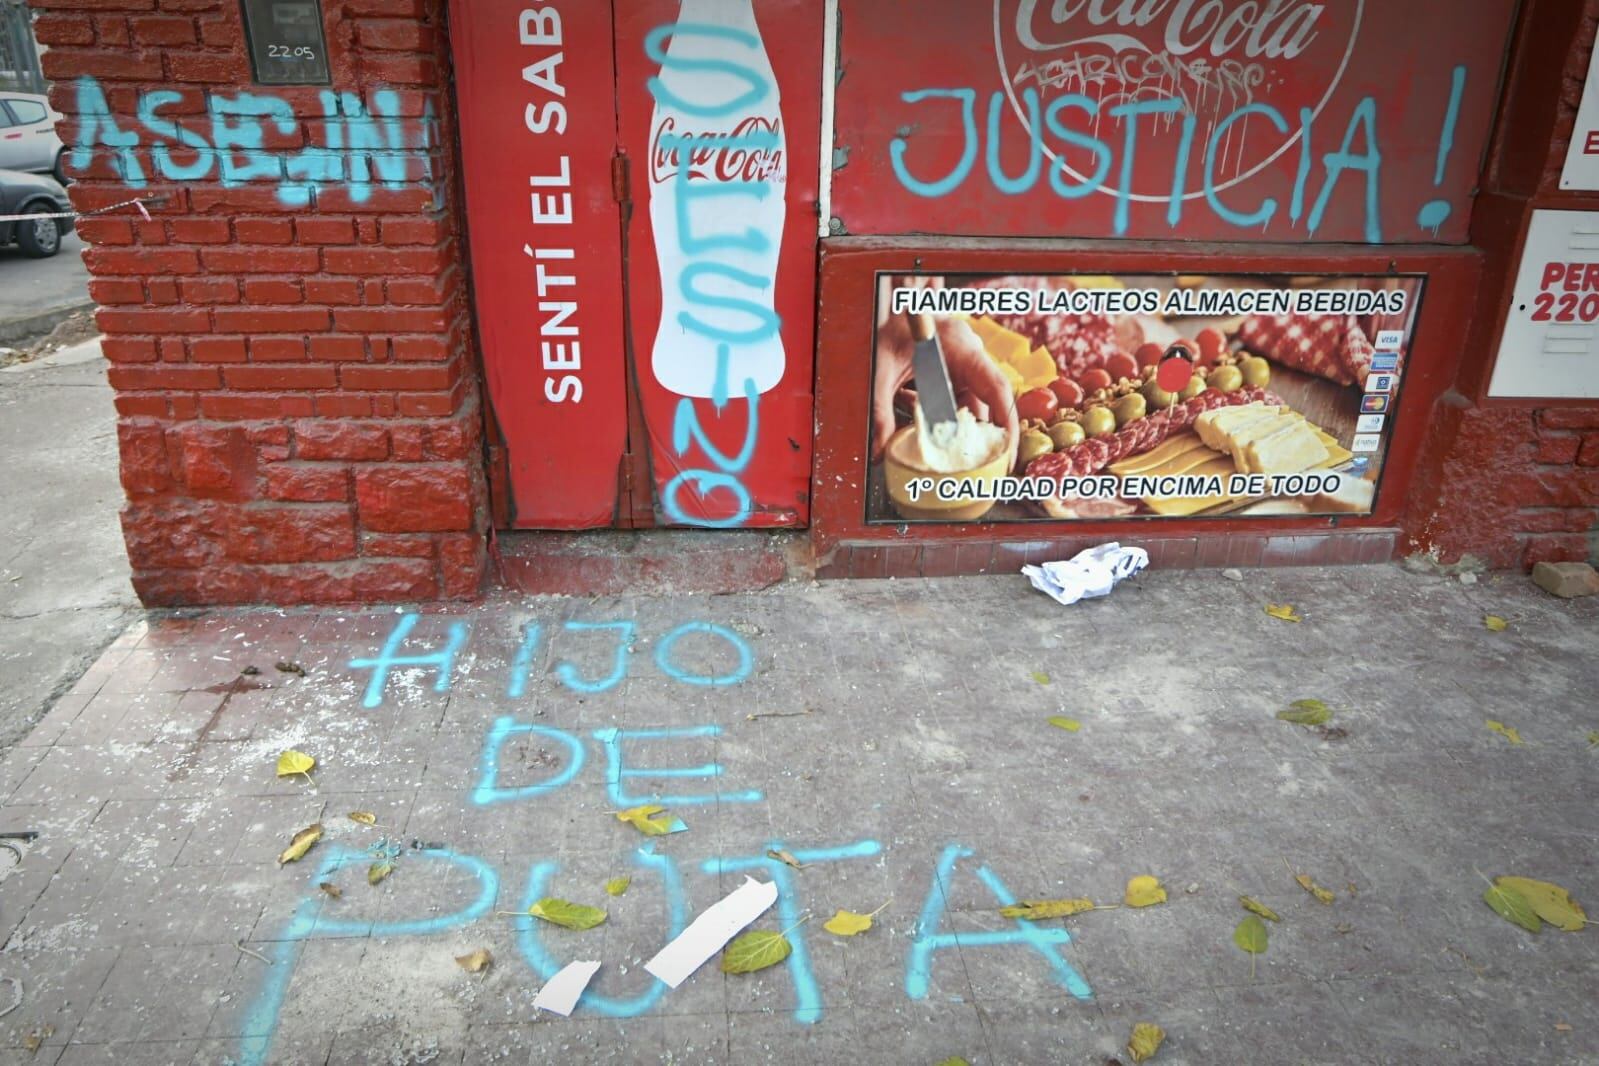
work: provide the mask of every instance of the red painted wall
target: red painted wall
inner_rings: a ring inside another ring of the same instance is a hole
[[[1456,386],[1438,402],[1404,527],[1412,550],[1435,551],[1447,561],[1469,552],[1497,567],[1529,567],[1539,560],[1599,560],[1599,402],[1539,403],[1495,401],[1486,396],[1501,327],[1511,294],[1523,230],[1534,208],[1599,210],[1599,195],[1561,193],[1559,177],[1575,120],[1599,18],[1599,0],[1530,0],[1523,10],[1505,96],[1473,220],[1472,241],[1485,252],[1484,278]]]
[[[472,358],[466,280],[453,175],[442,0],[325,0],[331,87],[254,87],[236,0],[37,0],[37,31],[67,145],[87,142],[70,196],[81,212],[136,196],[165,198],[144,216],[128,207],[80,223],[117,406],[126,503],[122,517],[136,589],[147,604],[364,601],[473,596],[484,572],[486,518],[478,377]]]

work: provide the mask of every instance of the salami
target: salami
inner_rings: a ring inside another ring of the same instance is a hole
[[[1264,388],[1247,387],[1231,392],[1208,390],[1191,399],[1134,421],[1112,435],[1087,439],[1069,450],[1042,455],[1027,466],[1026,476],[1058,478],[1068,476],[1083,477],[1095,474],[1113,463],[1154,449],[1178,432],[1191,426],[1200,414],[1217,408],[1259,402],[1281,406],[1282,400]]]
[[[1023,314],[1003,314],[992,316],[995,323],[1027,338],[1034,348],[1043,347],[1050,352],[1061,375],[1075,380],[1086,370],[1102,366],[1111,355],[1123,350],[1118,340],[1117,324],[1109,316],[1098,314],[1046,314],[1031,312]],[[1037,278],[1000,277],[982,280],[976,287],[993,288],[1069,288],[1072,284],[1068,278],[1053,279],[1046,286]]]

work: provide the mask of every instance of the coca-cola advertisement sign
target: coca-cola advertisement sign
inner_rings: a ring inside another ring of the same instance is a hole
[[[781,146],[781,119],[750,115],[740,121],[730,133],[695,132],[679,129],[673,116],[667,115],[654,127],[650,149],[650,179],[653,185],[675,179],[684,153],[688,158],[686,181],[763,182],[784,178],[784,154]]]
[[[1301,115],[1314,121],[1338,87],[1352,56],[1364,12],[1364,0],[1342,5],[1296,0],[995,0],[995,48],[1014,115],[1027,128],[1035,121],[1022,100],[1024,89],[1036,90],[1043,109],[1065,94],[1080,94],[1098,102],[1101,138],[1114,142],[1123,135],[1122,120],[1107,115],[1116,105],[1143,100],[1178,99],[1181,109],[1145,118],[1157,132],[1177,133],[1190,115],[1195,127],[1184,139],[1157,137],[1140,147],[1164,163],[1186,144],[1206,146],[1223,122],[1213,183],[1220,190],[1249,177],[1289,150],[1301,135]],[[1094,170],[1095,158],[1088,149],[1046,144],[1046,151],[1080,179]],[[1151,174],[1134,179],[1129,194],[1136,199],[1165,199],[1172,183],[1157,162]],[[1250,105],[1269,105],[1282,122]],[[1206,194],[1198,187],[1182,194],[1191,200]]]

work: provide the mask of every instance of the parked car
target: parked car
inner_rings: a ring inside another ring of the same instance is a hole
[[[64,147],[55,131],[56,122],[63,117],[50,106],[47,96],[0,91],[0,169],[52,174],[59,183],[66,184]]]
[[[49,175],[0,170],[0,216],[23,215],[47,216],[72,211],[65,188]],[[69,217],[55,218],[42,217],[0,222],[0,244],[16,244],[28,257],[41,258],[53,256],[59,252],[62,239],[72,230],[73,220]]]

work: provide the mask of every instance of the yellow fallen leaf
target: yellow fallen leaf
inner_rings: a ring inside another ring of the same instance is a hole
[[[1483,625],[1489,630],[1495,632],[1501,632],[1508,628],[1508,621],[1502,617],[1490,614],[1483,617]]]
[[[631,825],[646,836],[660,836],[672,833],[683,823],[671,816],[655,817],[665,810],[663,806],[650,804],[632,807],[616,813],[617,820]]]
[[[468,954],[455,957],[455,961],[464,969],[470,973],[480,973],[492,965],[493,957],[489,950],[485,948],[480,948]]]
[[[614,897],[618,897],[626,893],[631,884],[631,878],[626,876],[610,879],[605,883],[604,888],[607,894]]]
[[[1024,900],[1016,904],[1003,907],[999,911],[1003,917],[1037,920],[1069,916],[1095,909],[1095,903],[1089,898],[1074,898],[1053,900]]]
[[[366,826],[372,826],[376,824],[376,816],[372,812],[360,811],[352,811],[347,816],[350,820]]]
[[[1167,902],[1167,894],[1156,877],[1145,875],[1132,877],[1128,882],[1124,898],[1124,904],[1135,909]]]
[[[1280,922],[1280,917],[1277,913],[1254,898],[1247,896],[1239,896],[1239,902],[1245,910],[1273,922]]]
[[[1080,721],[1068,717],[1060,716],[1052,716],[1047,719],[1048,724],[1066,731],[1074,733],[1081,729],[1081,725]]]
[[[1040,685],[1047,685],[1051,684],[1051,679],[1049,675],[1041,671],[1034,671],[1031,675],[1031,679]]]
[[[1587,736],[1587,741],[1590,748],[1599,747],[1599,731],[1590,731]]]
[[[842,909],[837,910],[836,914],[823,925],[824,929],[837,936],[851,937],[868,930],[873,927],[873,918],[890,904],[891,900],[868,913],[862,914]]]
[[[367,878],[370,885],[377,885],[389,876],[395,868],[393,863],[385,861],[373,863],[369,866]]]
[[[315,845],[322,835],[323,827],[321,823],[317,823],[298,831],[292,839],[290,845],[278,856],[278,864],[281,865],[299,860]]]
[[[1557,1031],[1562,1032],[1573,1032],[1573,1027],[1567,1023],[1555,1023],[1553,1028]]]
[[[1296,613],[1292,605],[1284,604],[1267,604],[1264,612],[1273,617],[1286,621],[1296,623],[1302,621],[1301,616]]]
[[[1494,885],[1516,891],[1528,902],[1538,917],[1556,927],[1566,931],[1580,931],[1589,923],[1584,910],[1569,894],[1564,888],[1549,882],[1514,876],[1501,876],[1494,879]]]
[[[1521,746],[1523,742],[1518,730],[1513,727],[1508,727],[1501,722],[1494,720],[1485,720],[1488,729],[1505,737],[1512,746]]]
[[[1334,893],[1316,884],[1309,875],[1300,874],[1295,876],[1296,881],[1303,889],[1325,905],[1331,905],[1336,898]]]
[[[307,754],[294,750],[285,750],[279,757],[276,767],[276,773],[278,777],[305,775],[315,766],[315,759]]]
[[[1135,1063],[1142,1063],[1154,1056],[1163,1042],[1165,1035],[1163,1028],[1151,1023],[1136,1023],[1127,1044],[1127,1052]]]
[[[767,857],[775,860],[780,861],[794,869],[804,869],[805,865],[798,860],[794,855],[785,849],[779,850],[773,850],[769,849],[766,853]]]

